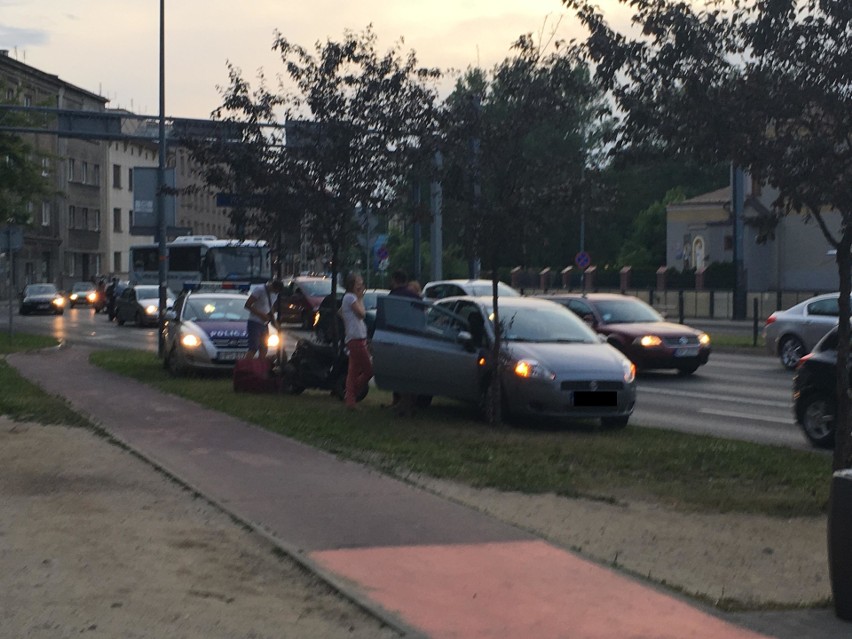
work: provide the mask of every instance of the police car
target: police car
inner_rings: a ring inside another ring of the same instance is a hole
[[[164,344],[164,367],[173,375],[180,375],[190,371],[230,371],[237,360],[246,356],[248,345],[247,322],[250,312],[245,309],[249,285],[240,283],[194,283],[186,286],[172,308],[166,314],[163,332]],[[282,346],[282,338],[277,329],[270,325],[267,338],[268,356],[274,358]]]

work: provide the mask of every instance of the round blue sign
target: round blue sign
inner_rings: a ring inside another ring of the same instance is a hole
[[[584,251],[576,253],[575,260],[575,264],[580,268],[584,269],[591,265],[591,258],[588,252]]]

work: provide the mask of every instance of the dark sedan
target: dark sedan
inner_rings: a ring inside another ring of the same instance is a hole
[[[332,282],[330,278],[305,276],[297,276],[285,284],[285,289],[279,297],[279,320],[284,323],[299,323],[305,329],[310,329],[314,326],[316,313],[324,299],[332,293]],[[344,292],[342,288],[338,286],[336,291],[341,299]]]
[[[124,288],[115,300],[114,315],[118,324],[123,325],[128,321],[132,321],[138,326],[157,326],[159,319],[159,285],[135,285]],[[167,296],[167,308],[174,306],[175,297],[170,291]]]
[[[836,326],[818,342],[812,351],[799,359],[793,381],[794,417],[808,440],[815,446],[821,448],[830,448],[834,446],[835,436],[836,392],[837,375],[836,362],[837,358],[838,332]]]
[[[32,313],[43,313],[61,315],[64,313],[65,303],[65,299],[58,290],[55,285],[46,283],[40,284],[31,284],[26,286],[22,294],[19,309],[20,315],[26,315]]]
[[[641,369],[674,369],[685,375],[690,375],[707,362],[711,351],[710,338],[705,332],[680,324],[666,321],[655,309],[638,298],[626,295],[599,293],[582,294],[578,293],[548,296],[546,298],[566,306],[590,325],[596,332],[606,336],[607,341],[623,353]]]

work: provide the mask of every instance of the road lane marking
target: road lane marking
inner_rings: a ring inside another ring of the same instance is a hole
[[[705,409],[703,408],[698,410],[699,413],[717,416],[752,420],[759,421],[769,422],[777,424],[789,424],[790,422],[779,421],[777,418],[763,416],[751,414],[717,410],[713,409]]]
[[[792,402],[780,402],[776,401],[746,398],[740,398],[729,396],[724,396],[717,394],[702,393],[686,391],[680,391],[643,387],[640,384],[638,391],[640,394],[649,393],[676,397],[698,399],[758,405],[762,406],[773,407],[792,408]]]

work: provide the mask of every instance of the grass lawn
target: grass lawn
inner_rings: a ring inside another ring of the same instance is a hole
[[[783,516],[824,514],[831,474],[831,458],[824,454],[679,433],[658,429],[629,427],[621,431],[600,431],[596,422],[492,428],[480,421],[474,408],[450,401],[436,400],[432,407],[411,418],[397,418],[387,407],[391,395],[373,388],[357,413],[348,413],[339,401],[320,391],[307,391],[301,395],[249,395],[233,393],[230,377],[193,377],[172,379],[154,354],[131,351],[98,351],[91,355],[95,364],[349,459],[353,459],[399,477],[415,473],[467,483],[474,486],[529,493],[545,492],[615,501],[624,496],[657,498],[680,509],[713,512],[739,511]]]

